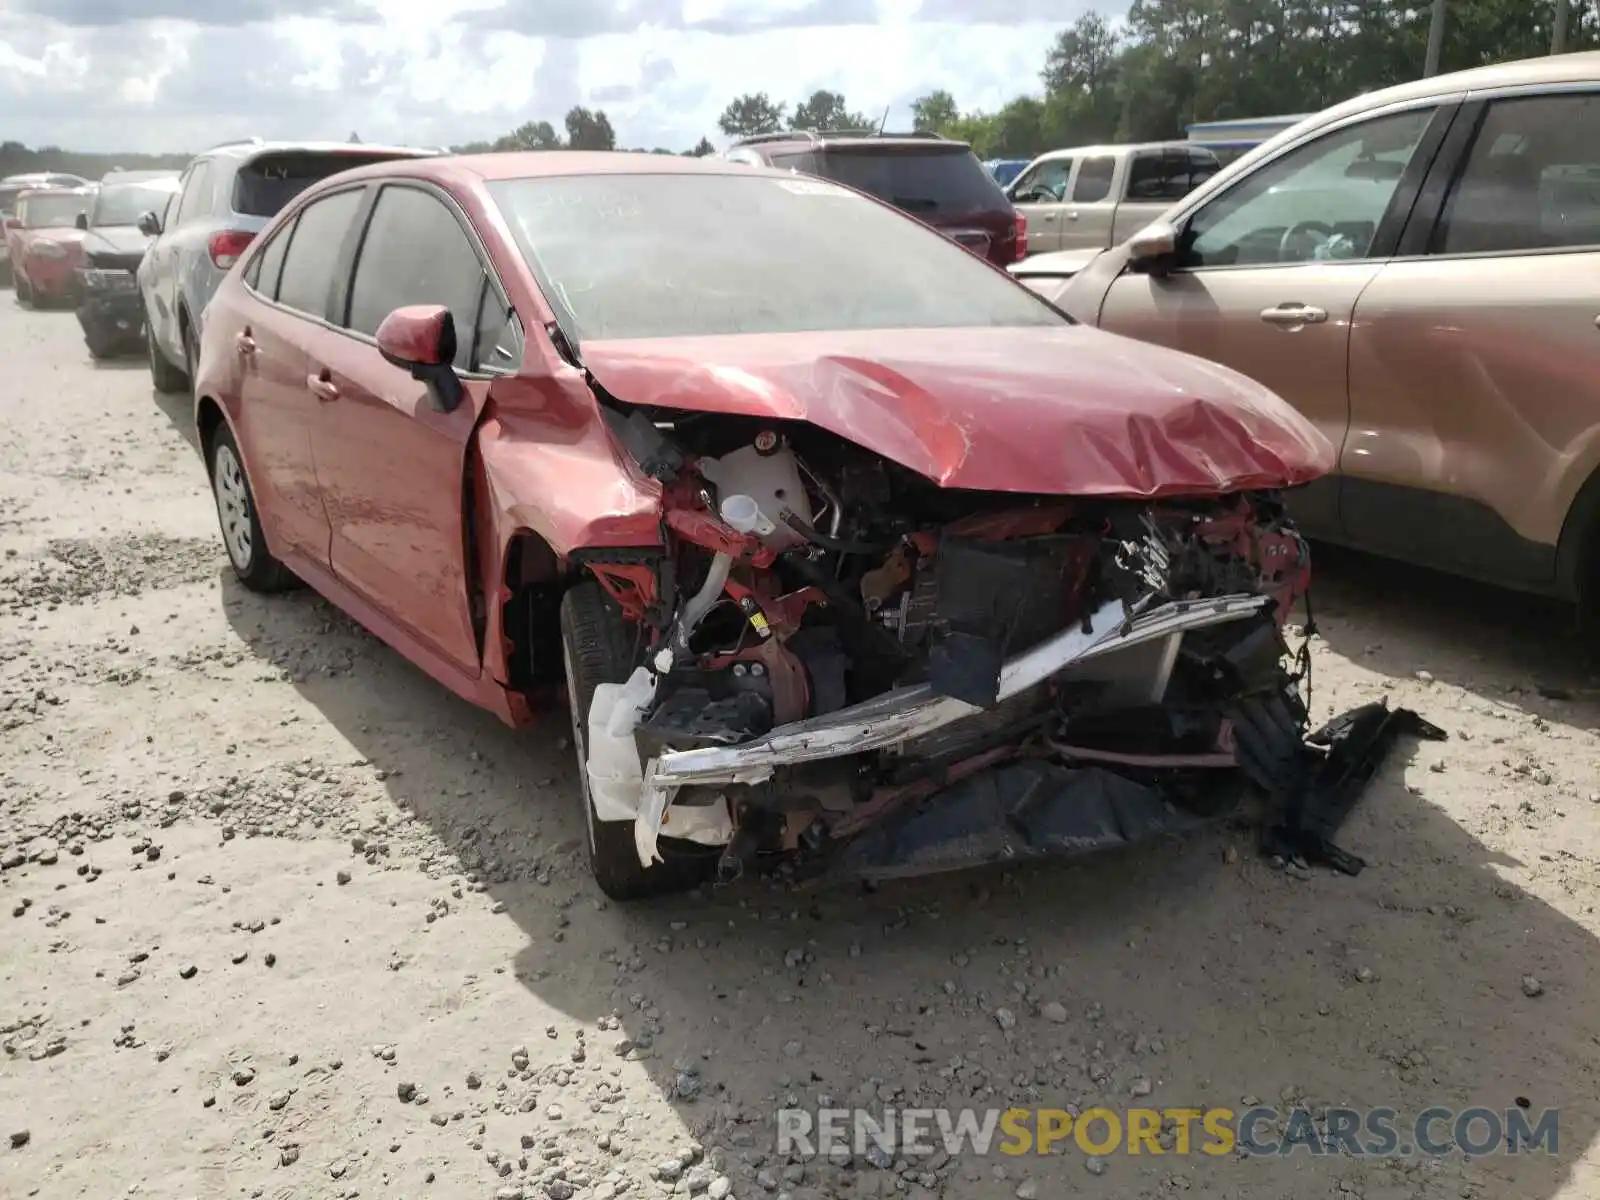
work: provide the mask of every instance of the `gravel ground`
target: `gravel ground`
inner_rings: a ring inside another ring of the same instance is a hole
[[[1168,1197],[1592,1197],[1600,1194],[1595,858],[1600,852],[1600,686],[1563,635],[1559,610],[1340,554],[1323,555],[1314,661],[1318,716],[1386,693],[1449,728],[1448,744],[1404,745],[1358,807],[1341,840],[1372,863],[1359,878],[1272,867],[1238,828],[1099,860],[815,895],[759,883],[632,910],[604,902],[587,877],[563,719],[517,734],[452,698],[309,592],[266,600],[240,591],[227,571],[184,400],[154,396],[142,363],[95,367],[68,312],[25,312],[6,302],[0,319],[0,675],[0,977],[0,1196],[646,1198],[651,1197]],[[823,1101],[883,1106],[1387,1106],[1412,1115],[1431,1105],[1561,1106],[1558,1153],[1466,1159],[1164,1155],[937,1156],[913,1162],[788,1160],[772,1153],[774,1109]]]

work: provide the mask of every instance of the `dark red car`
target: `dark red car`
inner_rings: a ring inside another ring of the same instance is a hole
[[[1202,819],[1191,778],[1231,779],[1262,743],[1298,748],[1305,722],[1283,654],[1280,622],[1307,585],[1307,557],[1277,495],[1330,469],[1331,446],[1276,396],[1231,370],[1080,326],[995,268],[884,204],[823,180],[707,159],[568,152],[398,161],[341,173],[306,190],[264,230],[216,292],[204,328],[194,410],[228,552],[239,579],[257,591],[307,582],[455,693],[518,725],[567,687],[593,868],[608,894],[635,897],[772,855],[867,875],[1089,848]],[[1267,733],[1247,743],[1233,734],[1244,711]]]
[[[82,243],[86,232],[78,226],[79,218],[86,215],[95,195],[93,188],[24,191],[16,197],[14,215],[5,219],[4,226],[16,296],[24,303],[62,302],[73,298],[76,288],[76,271],[82,262]]]
[[[801,172],[836,181],[881,199],[926,223],[983,258],[1005,268],[1028,254],[1027,221],[967,144],[932,133],[886,134],[864,131],[830,131],[788,130],[744,138],[721,154],[727,160]]]

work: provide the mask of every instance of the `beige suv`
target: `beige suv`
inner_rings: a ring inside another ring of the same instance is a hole
[[[1427,79],[1359,97],[1301,122],[1227,167],[1126,243],[1097,257],[1070,279],[1023,280],[1076,316],[1111,331],[1201,355],[1251,375],[1295,405],[1339,448],[1338,471],[1290,499],[1302,527],[1311,535],[1524,590],[1579,600],[1586,615],[1600,611],[1600,53],[1590,52],[1511,63]]]

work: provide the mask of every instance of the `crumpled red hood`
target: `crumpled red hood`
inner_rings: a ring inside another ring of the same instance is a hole
[[[633,404],[811,422],[948,487],[979,490],[1132,497],[1207,495],[1304,483],[1332,471],[1336,451],[1322,434],[1275,394],[1234,371],[1198,358],[1079,325],[1060,328],[905,330],[583,342],[585,368],[617,399]]]

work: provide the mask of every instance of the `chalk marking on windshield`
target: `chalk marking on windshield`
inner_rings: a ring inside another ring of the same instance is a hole
[[[814,195],[836,197],[849,197],[853,195],[849,190],[827,182],[810,179],[779,179],[774,181],[778,187],[797,195]]]

